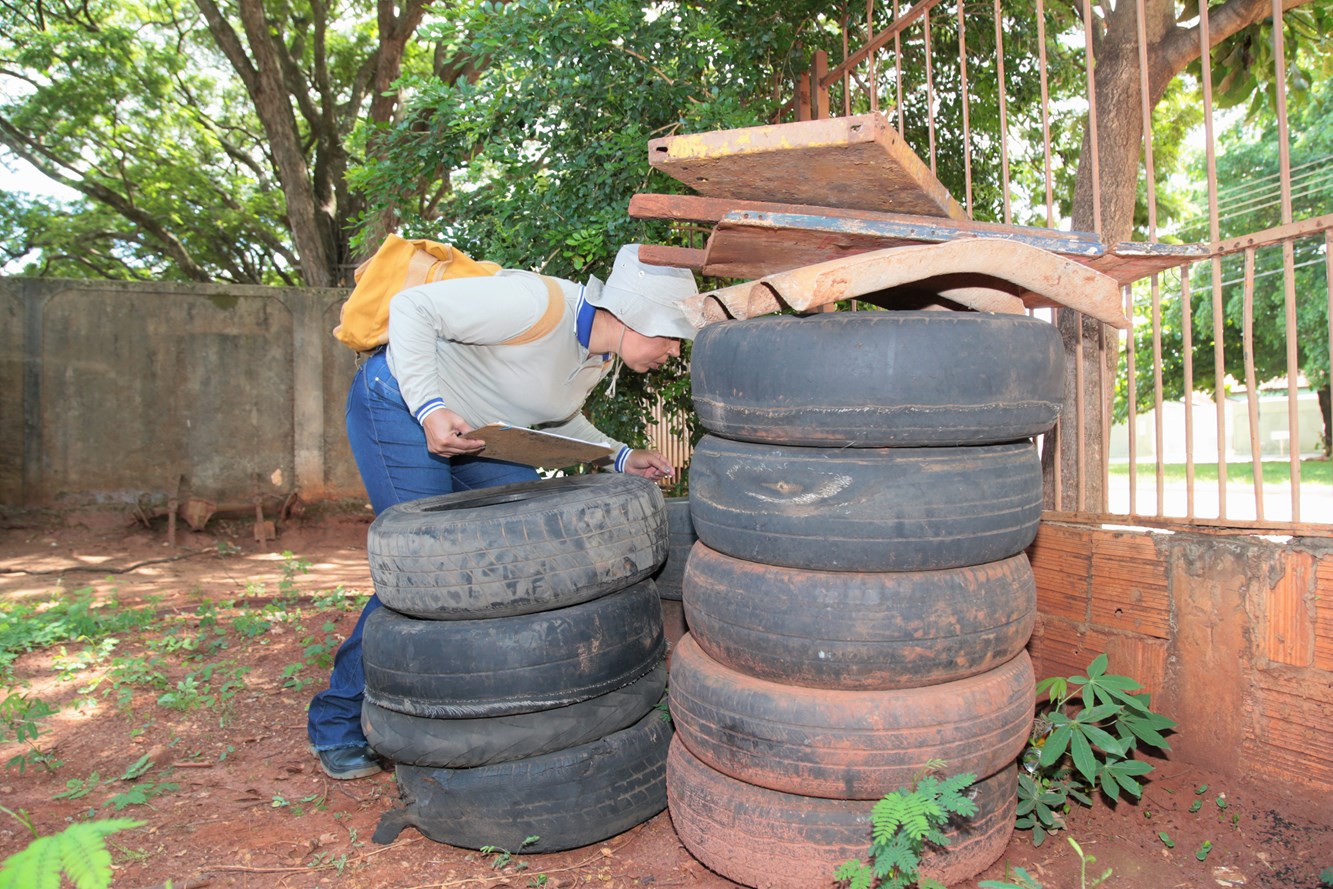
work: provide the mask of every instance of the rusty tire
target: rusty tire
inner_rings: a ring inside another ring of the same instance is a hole
[[[667,763],[668,804],[673,826],[684,847],[707,867],[735,882],[758,889],[805,889],[830,885],[832,872],[848,858],[864,860],[871,840],[870,801],[826,799],[779,792],[738,781],[702,764],[677,737],[672,743]],[[1017,793],[1016,769],[1011,766],[975,783],[971,791],[979,812],[970,819],[956,820],[944,831],[951,841],[946,849],[933,849],[923,855],[921,874],[949,885],[966,885],[1003,855],[1013,833]]]
[[[1032,633],[1036,612],[1035,582],[1025,552],[996,562],[932,571],[876,572],[834,572],[778,567],[732,558],[698,542],[690,555],[683,583],[686,623],[699,646],[720,663],[758,678],[783,683],[848,691],[915,687],[967,678],[1006,662],[1024,648]]]
[[[665,656],[661,602],[650,579],[623,590],[588,602],[534,614],[463,621],[423,620],[403,615],[389,608],[377,608],[365,622],[363,642],[366,699],[383,708],[410,715],[435,718],[489,717],[531,712],[579,702],[624,686],[649,672]]]
[[[668,546],[666,560],[653,576],[661,598],[679,601],[682,597],[682,580],[688,556],[696,539],[690,515],[689,497],[666,498],[666,511],[668,534]]]
[[[665,763],[671,736],[670,722],[654,710],[629,727],[586,744],[500,764],[464,769],[436,769],[399,765],[395,771],[406,807],[388,812],[381,819],[373,839],[379,843],[390,843],[404,827],[414,826],[431,840],[471,849],[494,846],[518,853],[561,851],[603,841],[651,818],[666,808]]]
[[[705,435],[691,459],[691,514],[696,534],[709,547],[742,560],[789,567],[840,571],[917,571],[976,565],[1003,559],[1023,551],[1034,539],[1042,508],[1041,464],[1031,441],[973,447],[856,449],[808,448],[739,442]]]
[[[656,484],[636,476],[609,473],[572,476],[461,492],[405,502],[382,512],[371,525],[367,542],[370,570],[378,598],[389,608],[416,617],[447,620],[498,617],[538,612],[583,602],[626,587],[650,576],[666,557],[667,537],[663,498]]]
[[[1062,405],[1064,349],[1058,331],[1050,324],[1027,316],[935,311],[864,312],[772,317],[709,324],[698,333],[691,350],[692,398],[701,423],[710,433],[733,439],[805,446],[900,447],[970,445],[1027,439],[1050,430]]]
[[[371,746],[380,754],[396,763],[441,768],[471,768],[534,756],[587,743],[635,723],[661,702],[667,680],[666,665],[662,661],[644,676],[622,688],[574,704],[533,712],[485,718],[442,719],[413,716],[382,708],[367,700],[362,705],[362,728]]]
[[[952,773],[969,772],[984,778],[1012,764],[1027,744],[1035,701],[1033,667],[1026,651],[997,668],[974,677],[922,688],[882,691],[847,691],[805,688],[760,680],[716,663],[687,635],[674,650],[671,672],[671,712],[680,741],[703,763],[740,781],[783,792],[825,798],[875,800],[903,786],[910,786],[931,759],[943,759]]]

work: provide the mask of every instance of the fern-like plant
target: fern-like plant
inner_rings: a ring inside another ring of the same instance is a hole
[[[847,889],[907,889],[914,886],[924,889],[945,889],[938,881],[920,878],[918,872],[921,856],[927,844],[939,847],[946,847],[950,841],[943,831],[951,816],[971,817],[977,810],[976,804],[965,792],[977,779],[971,772],[938,780],[930,773],[944,767],[943,761],[933,760],[927,766],[927,774],[919,778],[912,789],[902,788],[887,795],[876,803],[871,812],[872,841],[870,847],[871,864],[853,859],[846,860],[834,873],[834,880],[847,885]]]
[[[67,876],[76,889],[108,889],[112,878],[111,856],[104,839],[117,832],[141,826],[144,822],[125,819],[107,819],[71,825],[59,833],[34,839],[22,850],[8,857],[0,866],[0,889],[60,889],[62,876]]]

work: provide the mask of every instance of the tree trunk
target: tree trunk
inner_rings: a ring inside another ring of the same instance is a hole
[[[1094,181],[1091,126],[1085,129],[1072,208],[1072,228],[1077,231],[1095,231],[1108,247],[1130,238],[1133,228],[1144,133],[1144,102],[1139,45],[1138,3],[1123,0],[1107,10],[1102,29],[1094,38],[1094,92],[1097,126],[1097,169]],[[1106,505],[1105,472],[1107,443],[1103,435],[1103,417],[1109,414],[1119,353],[1116,330],[1063,310],[1057,322],[1065,342],[1067,361],[1066,398],[1056,447],[1046,447],[1043,454],[1048,506],[1059,510],[1104,512]],[[1200,54],[1198,29],[1176,27],[1174,0],[1145,0],[1145,36],[1148,49],[1147,108],[1154,108],[1173,78]],[[1214,44],[1271,13],[1271,0],[1230,0],[1210,11],[1210,40]],[[1081,416],[1074,398],[1081,343],[1083,392]],[[1053,493],[1057,458],[1059,462],[1060,496],[1056,503]],[[1079,480],[1079,429],[1082,433],[1082,476]],[[1286,6],[1299,5],[1300,0],[1284,0]]]

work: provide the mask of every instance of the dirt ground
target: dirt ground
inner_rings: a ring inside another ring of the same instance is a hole
[[[17,743],[0,744],[0,807],[28,815],[42,836],[88,818],[129,817],[145,824],[111,836],[116,888],[219,887],[421,887],[686,887],[718,889],[735,885],[696,862],[678,841],[667,813],[603,843],[565,853],[504,857],[437,844],[409,828],[390,846],[369,840],[380,816],[398,803],[392,773],[347,783],[327,780],[305,745],[305,704],[328,675],[318,661],[356,621],[355,597],[371,591],[363,548],[370,515],[357,509],[323,509],[286,522],[275,541],[257,544],[245,519],[214,517],[202,532],[180,531],[173,547],[163,523],[145,527],[112,514],[0,514],[0,606],[90,594],[93,602],[151,610],[152,621],[92,644],[69,641],[36,649],[17,659],[7,688],[61,708],[42,720],[37,745],[55,769],[34,761],[22,771],[2,764],[32,750]],[[1016,833],[1003,860],[976,879],[1005,879],[1006,867],[1023,867],[1047,889],[1076,889],[1111,869],[1104,886],[1149,889],[1225,886],[1315,889],[1333,862],[1333,805],[1290,786],[1256,785],[1165,760],[1139,803],[1074,810],[1067,830],[1034,849],[1027,833]],[[0,811],[0,860],[24,847],[31,836],[18,819]],[[1095,859],[1083,881],[1068,835]]]

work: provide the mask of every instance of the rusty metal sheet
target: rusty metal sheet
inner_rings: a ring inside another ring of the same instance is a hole
[[[1207,245],[1175,245],[1122,242],[1110,250],[1089,234],[1019,226],[928,224],[909,219],[878,219],[737,211],[724,216],[710,236],[702,265],[697,268],[705,275],[717,277],[752,278],[881,249],[943,243],[953,240],[1013,242],[1048,250],[1094,268],[1124,285],[1151,274],[1208,257]]]
[[[968,214],[898,134],[881,112],[862,115],[665,137],[648,142],[650,165],[706,196],[854,209],[887,211],[966,220]]]
[[[1018,241],[999,239],[960,239],[938,244],[882,249],[764,276],[757,280],[705,293],[685,301],[685,313],[696,327],[727,318],[747,318],[788,307],[797,311],[810,311],[842,300],[870,297],[878,304],[892,306],[895,287],[916,297],[924,287],[956,303],[983,311],[1015,311],[1017,298],[1023,307],[1058,306],[1070,307],[1122,330],[1130,326],[1121,309],[1120,286],[1114,279],[1066,257]]]

